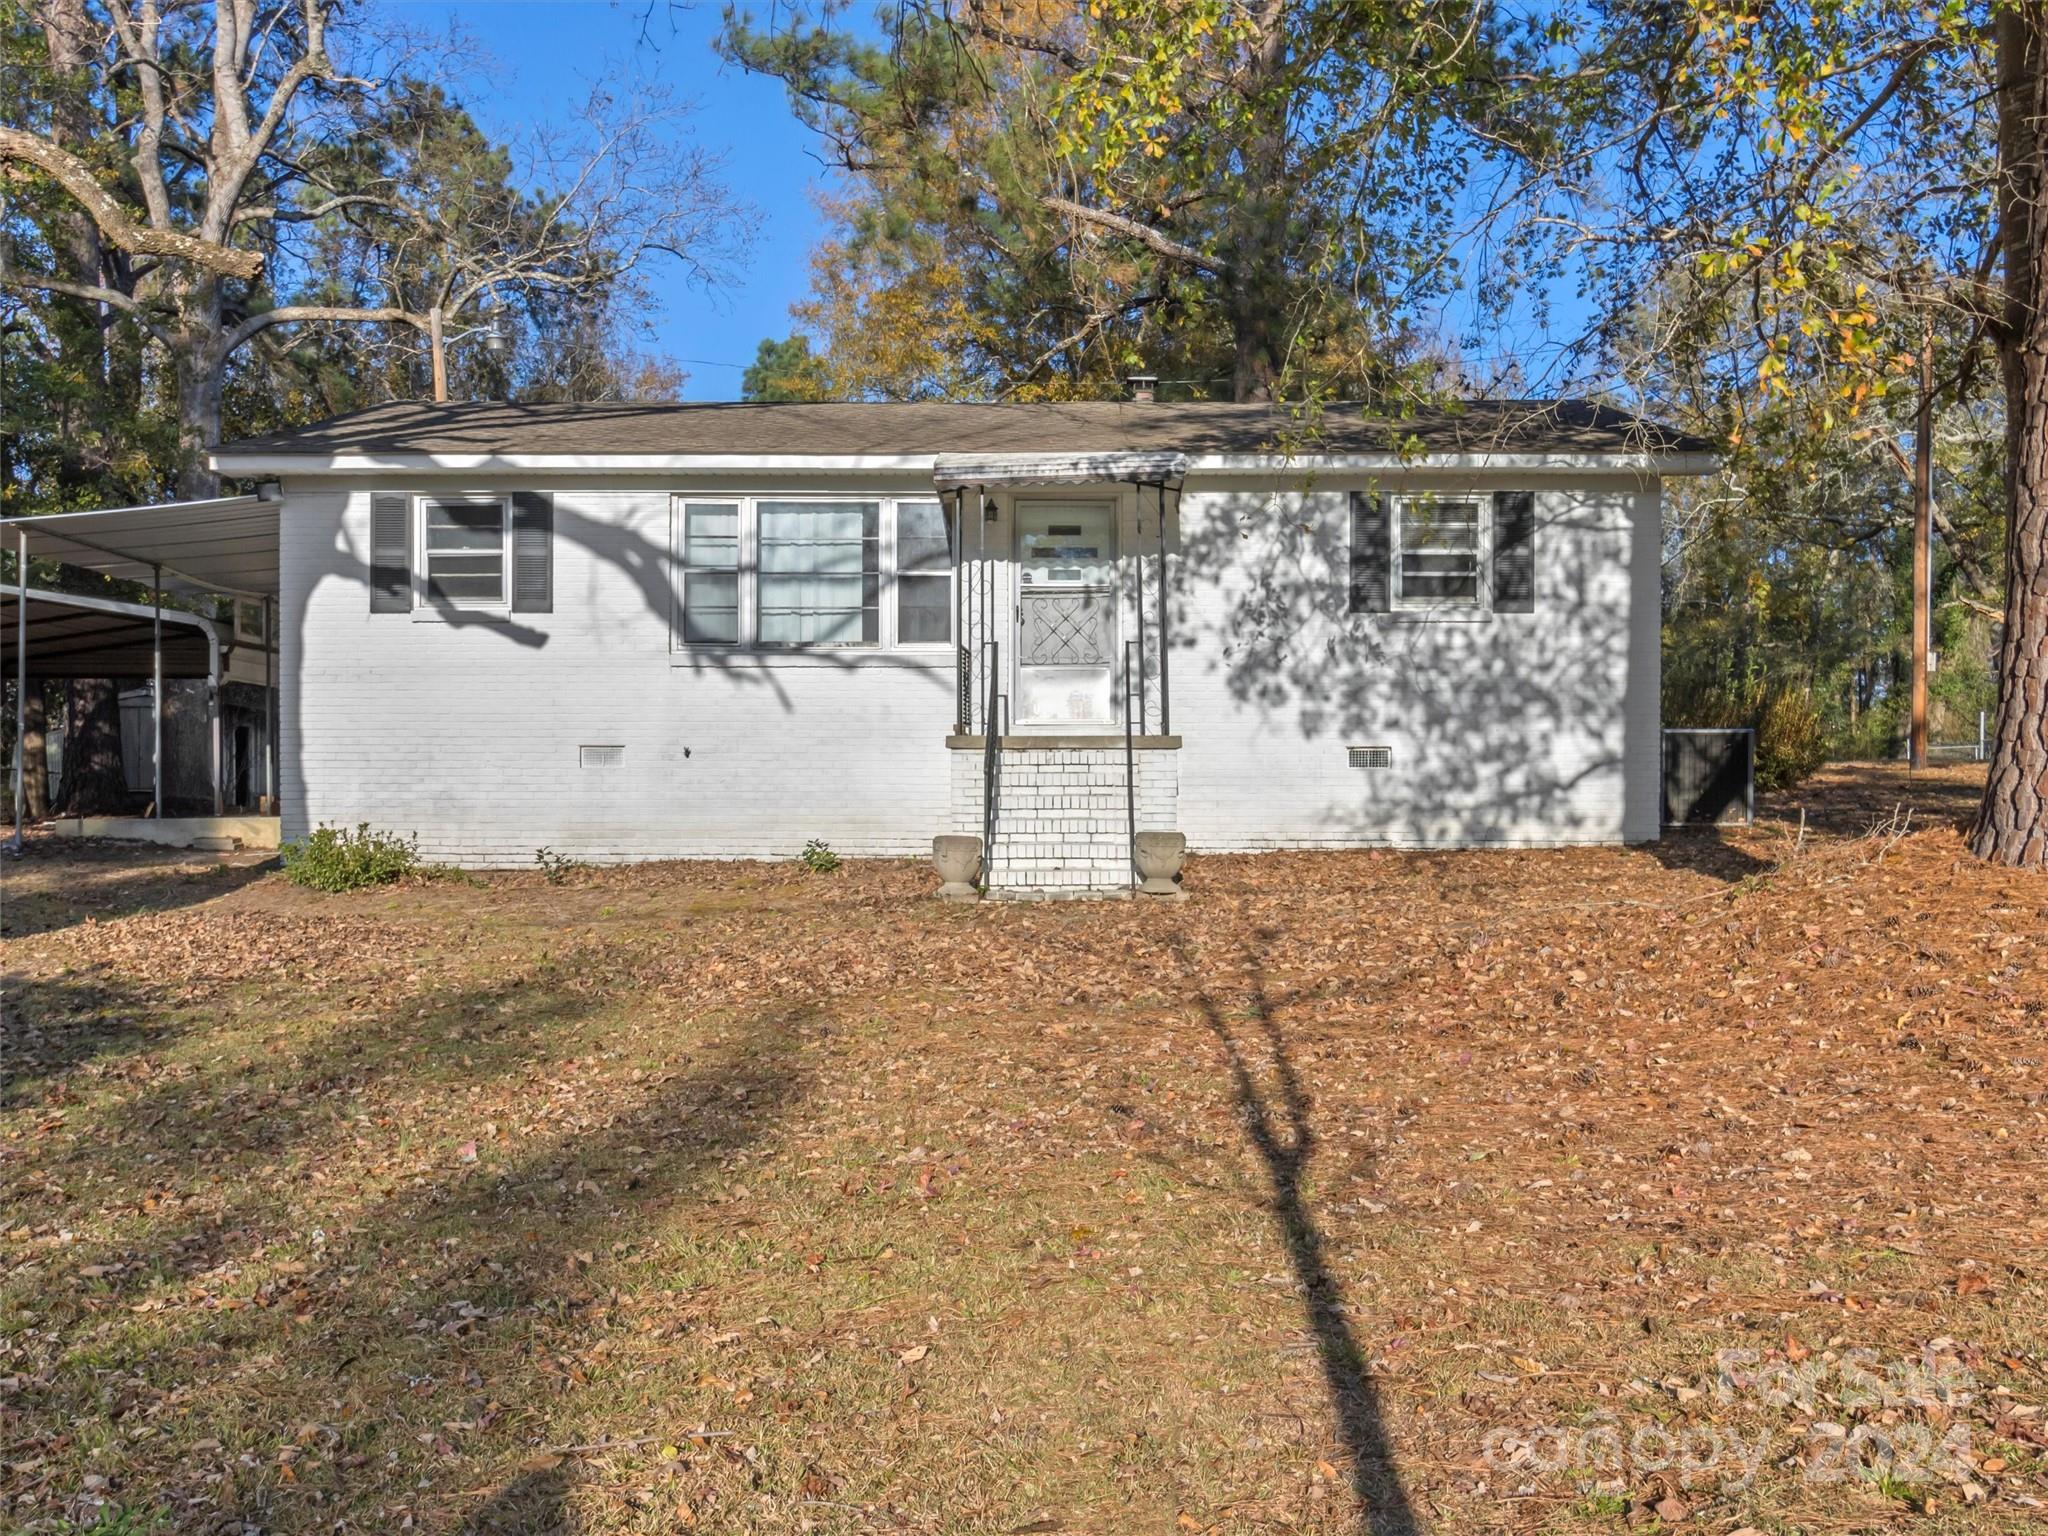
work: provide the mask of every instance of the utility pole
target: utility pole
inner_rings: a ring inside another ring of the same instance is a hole
[[[443,335],[443,310],[437,303],[429,309],[429,330],[431,353],[433,396],[435,403],[445,403],[448,399],[446,366]]]
[[[1914,771],[1927,767],[1928,727],[1928,670],[1931,627],[1931,548],[1933,428],[1933,330],[1931,317],[1924,322],[1918,398],[1916,406],[1913,477],[1912,675],[1909,762]]]

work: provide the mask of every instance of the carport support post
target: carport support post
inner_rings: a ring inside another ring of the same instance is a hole
[[[265,669],[265,729],[264,734],[265,768],[265,797],[271,801],[270,812],[276,814],[276,726],[274,702],[273,662],[275,651],[272,599],[266,595],[264,603],[263,638]]]
[[[152,709],[152,730],[153,818],[163,819],[163,803],[162,722],[163,710],[161,565],[153,565]]]
[[[218,637],[209,633],[209,671],[208,684],[213,814],[217,819],[224,814],[222,770],[221,665],[221,647]]]
[[[15,826],[11,849],[18,856],[24,849],[25,761],[25,738],[27,675],[26,649],[28,588],[27,543],[25,530],[17,530],[17,681],[15,751],[12,780]]]

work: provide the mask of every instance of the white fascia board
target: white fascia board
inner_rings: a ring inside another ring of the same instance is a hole
[[[893,476],[933,474],[937,454],[875,455],[742,455],[720,454],[638,455],[452,454],[323,455],[270,453],[215,453],[208,461],[216,473],[240,476],[359,474],[478,474],[483,473],[756,475],[773,472]],[[1549,476],[1623,472],[1665,476],[1706,475],[1719,468],[1719,456],[1709,453],[1637,453],[1397,455],[1393,454],[1302,455],[1231,454],[1196,456],[1189,461],[1188,475],[1257,475],[1504,471]]]

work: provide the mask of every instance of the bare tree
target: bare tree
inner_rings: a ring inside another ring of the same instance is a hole
[[[427,334],[435,317],[539,292],[563,302],[598,302],[654,258],[671,257],[692,280],[716,281],[737,252],[737,210],[707,156],[674,140],[675,107],[596,94],[572,125],[534,134],[520,168],[531,191],[516,190],[509,165],[431,154],[437,105],[443,121],[461,108],[422,83],[420,49],[384,48],[379,68],[353,72],[336,60],[341,42],[375,53],[368,32],[334,0],[31,0],[64,95],[33,127],[0,126],[0,168],[11,183],[54,185],[75,209],[65,240],[8,240],[0,252],[0,287],[66,297],[131,323],[169,356],[179,429],[180,491],[199,496],[216,488],[203,454],[219,437],[225,374],[236,352],[278,325],[376,325]],[[308,241],[341,229],[377,251],[351,293],[298,293],[331,282],[307,263]],[[93,146],[117,143],[119,164]],[[27,245],[41,267],[19,260]]]

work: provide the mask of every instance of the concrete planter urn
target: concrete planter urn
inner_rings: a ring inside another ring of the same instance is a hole
[[[971,835],[940,835],[933,838],[932,861],[943,882],[937,895],[942,899],[960,901],[979,899],[980,893],[974,884],[981,862],[982,839]]]
[[[1140,890],[1144,894],[1179,898],[1185,896],[1176,882],[1185,862],[1187,844],[1185,835],[1175,832],[1137,832],[1135,839],[1135,857],[1141,880]]]

